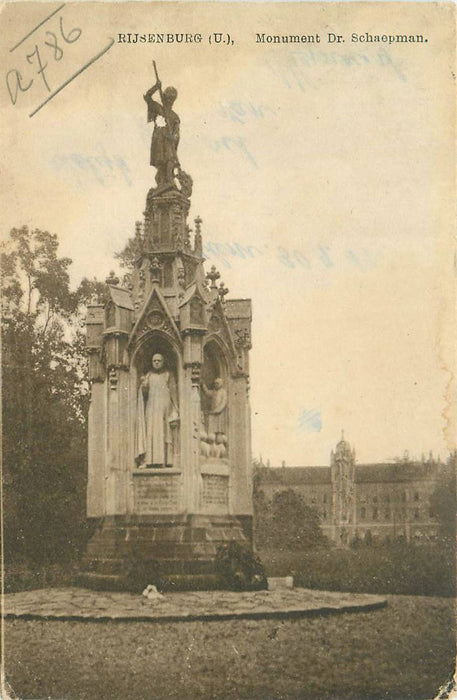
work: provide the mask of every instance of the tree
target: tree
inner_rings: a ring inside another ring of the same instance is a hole
[[[303,549],[327,544],[320,525],[319,515],[315,509],[306,505],[302,496],[291,488],[276,492],[271,501],[267,501],[264,492],[259,489],[258,478],[254,475],[254,513],[256,542],[259,546],[277,548],[288,550]]]
[[[324,543],[324,537],[320,526],[319,517],[316,510],[306,505],[302,496],[290,488],[276,493],[273,498],[272,505],[271,525],[272,529],[272,542],[274,546],[290,549],[300,549],[317,546]]]
[[[4,458],[4,474],[6,486],[5,550],[7,557],[21,556],[36,562],[52,561],[73,555],[81,546],[84,527],[86,456],[86,421],[88,402],[87,366],[81,322],[81,303],[84,299],[82,294],[70,290],[68,270],[71,264],[70,258],[59,257],[57,236],[48,232],[23,228],[11,230],[10,238],[1,259],[2,285],[2,354]]]
[[[453,452],[450,456],[439,477],[435,489],[430,498],[430,513],[438,522],[438,536],[443,542],[454,546],[456,533],[456,478],[457,452]]]
[[[253,475],[253,515],[254,535],[255,541],[257,546],[262,547],[266,545],[268,541],[268,534],[270,530],[269,524],[270,518],[270,504],[266,498],[264,491],[260,488],[261,482],[261,476],[260,467],[254,462]]]
[[[139,229],[134,237],[129,238],[122,251],[115,253],[115,258],[120,261],[120,266],[130,272],[134,267],[135,262],[141,249],[141,241]]]

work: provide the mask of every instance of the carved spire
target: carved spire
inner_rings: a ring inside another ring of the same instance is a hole
[[[140,256],[143,251],[143,244],[144,242],[142,232],[142,221],[136,221],[135,226],[134,243],[133,245],[134,253],[136,257]]]
[[[135,223],[135,238],[138,242],[139,239],[141,239],[142,229],[142,222],[138,220]]]
[[[201,225],[203,221],[200,216],[197,216],[194,221],[195,225],[194,249],[194,253],[201,255],[202,253],[202,244]]]

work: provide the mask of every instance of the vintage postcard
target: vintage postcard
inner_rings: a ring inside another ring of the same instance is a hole
[[[247,700],[281,698],[358,700],[451,698],[454,663],[456,400],[455,369],[455,5],[443,2],[170,2],[13,2],[2,4],[2,153],[2,345],[3,509],[2,698]]]

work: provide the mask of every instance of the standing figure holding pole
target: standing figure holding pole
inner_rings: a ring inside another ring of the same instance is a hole
[[[162,92],[161,82],[158,77],[156,65],[153,61],[156,78],[156,84],[148,90],[144,97],[148,107],[148,122],[154,121],[154,128],[152,136],[150,162],[157,169],[156,178],[157,185],[160,187],[166,184],[173,184],[176,169],[180,170],[179,161],[177,155],[177,150],[179,139],[180,118],[172,109],[173,105],[177,97],[177,90],[173,87],[168,87]],[[161,103],[152,99],[152,95],[159,91]]]

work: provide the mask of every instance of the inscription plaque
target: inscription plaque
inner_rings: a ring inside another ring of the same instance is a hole
[[[229,494],[228,476],[202,474],[202,506],[207,509],[228,510]]]
[[[178,511],[180,507],[180,489],[181,479],[180,475],[163,475],[145,476],[134,476],[134,491],[135,511],[140,514],[168,513]]]

